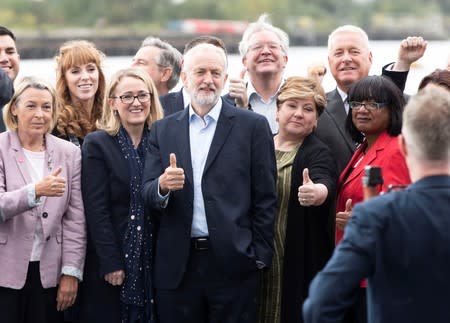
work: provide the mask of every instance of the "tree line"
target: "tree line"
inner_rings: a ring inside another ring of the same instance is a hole
[[[269,13],[273,23],[287,30],[290,34],[311,33],[327,33],[338,25],[349,23],[357,24],[371,33],[399,31],[400,35],[418,32],[426,32],[438,38],[448,38],[450,31],[450,1],[446,0],[323,0],[244,0],[215,1],[211,0],[98,0],[2,0],[0,15],[1,23],[14,29],[45,32],[51,32],[63,28],[87,28],[105,33],[110,32],[140,30],[144,29],[148,33],[157,33],[167,29],[170,21],[193,18],[254,21],[263,12]]]

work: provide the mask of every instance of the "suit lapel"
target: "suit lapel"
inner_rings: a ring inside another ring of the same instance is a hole
[[[183,114],[182,112],[175,121],[177,124],[172,127],[173,135],[175,137],[178,154],[176,155],[177,159],[177,166],[183,168],[186,176],[186,181],[193,184],[193,178],[191,158],[189,132],[189,109],[184,109]]]
[[[347,115],[345,111],[345,107],[341,97],[337,89],[336,89],[328,94],[328,98],[329,96],[328,104],[327,108],[326,108],[346,142],[351,148],[354,152],[355,145],[349,133],[346,131],[345,126]]]
[[[350,181],[364,171],[366,165],[371,165],[373,161],[377,159],[378,155],[381,154],[392,137],[387,134],[387,132],[383,132],[378,138],[372,147],[368,151],[364,157],[364,159],[359,162],[357,166],[353,171],[348,178],[346,182]],[[353,160],[352,158],[352,162],[356,162]]]
[[[63,164],[64,161],[61,160],[59,155],[56,152],[56,142],[55,142],[53,137],[48,134],[46,134],[46,151],[45,155],[43,175],[44,177],[48,175],[53,172],[56,168],[61,166],[64,167]],[[40,207],[44,206],[47,198],[44,196],[45,197],[41,197],[41,203]],[[67,177],[66,180],[67,182]]]
[[[28,170],[28,168],[26,164],[26,158],[20,145],[17,139],[17,146],[15,140],[13,140],[13,144],[12,146],[14,153],[14,159],[16,163],[21,175],[23,179],[26,184],[32,183],[32,180]]]
[[[217,124],[216,129],[209,151],[204,169],[204,174],[206,172],[213,162],[217,156],[217,155],[222,148],[232,128],[233,124],[232,119],[234,116],[233,108],[228,107],[224,100],[222,100],[222,107]]]
[[[183,99],[183,89],[182,89],[177,93],[178,95],[174,98],[176,98],[176,102],[175,103],[177,108],[176,111],[180,111],[186,108],[186,106]]]
[[[55,168],[61,165],[62,165],[58,154],[55,153],[55,145],[54,138],[52,137],[48,134],[46,134],[46,152],[45,159],[44,172],[44,176],[46,176],[55,170]]]
[[[14,152],[14,160],[15,160],[21,175],[25,183],[28,184],[32,183],[33,181],[30,175],[29,170],[27,166],[27,162],[26,157],[23,151],[22,146],[19,140],[18,135],[16,131],[12,131],[9,133],[11,137],[11,146]]]
[[[12,147],[14,151],[14,158],[17,164],[24,181],[27,184],[34,183],[30,175],[29,170],[27,166],[26,157],[24,153],[20,143],[16,132],[11,132],[12,140]],[[55,144],[52,137],[48,134],[46,134],[46,151],[45,155],[44,164],[43,177],[47,176],[51,172],[54,165],[59,165],[60,162],[59,159],[54,160],[54,152]],[[41,199],[41,205],[45,204],[46,198],[44,195]]]

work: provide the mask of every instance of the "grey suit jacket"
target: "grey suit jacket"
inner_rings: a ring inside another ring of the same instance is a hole
[[[356,144],[352,139],[350,134],[346,128],[345,123],[347,115],[345,109],[342,99],[337,89],[328,93],[327,94],[327,105],[324,111],[318,121],[318,125],[315,133],[320,140],[327,144],[331,151],[337,167],[337,174],[340,174],[351,158],[356,148]]]

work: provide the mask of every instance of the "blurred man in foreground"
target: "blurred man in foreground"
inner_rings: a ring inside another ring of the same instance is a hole
[[[385,323],[418,322],[449,323],[450,319],[448,304],[450,297],[450,281],[447,276],[450,271],[450,242],[449,238],[450,218],[450,129],[450,97],[447,90],[437,86],[429,85],[410,100],[404,111],[402,133],[399,137],[399,144],[405,156],[413,184],[404,190],[385,194],[355,206],[344,236],[327,265],[316,277],[311,284],[308,298],[303,305],[304,322],[312,323],[327,322],[341,322],[346,309],[352,305],[361,279],[368,277],[369,285],[367,289],[368,323],[381,322]]]

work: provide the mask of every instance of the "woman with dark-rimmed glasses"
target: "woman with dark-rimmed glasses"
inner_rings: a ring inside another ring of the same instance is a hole
[[[153,123],[163,115],[155,85],[143,70],[135,68],[129,68],[116,72],[112,77],[106,92],[101,121],[97,124],[98,130],[87,135],[82,146],[82,191],[89,234],[85,270],[85,278],[82,290],[81,305],[81,322],[136,323],[149,323],[154,322],[151,276],[154,226],[141,198],[140,191],[146,153],[149,148],[149,132]]]
[[[369,165],[381,167],[384,182],[379,188],[380,193],[388,191],[389,185],[407,184],[411,182],[405,160],[399,149],[397,136],[401,133],[402,115],[405,101],[402,93],[390,79],[382,76],[368,76],[353,84],[350,88],[348,98],[350,110],[346,121],[346,125],[353,139],[359,146],[340,176],[338,186],[336,225],[336,244],[342,239],[345,227],[351,216],[352,207],[363,200],[362,178],[364,174],[365,166]],[[359,323],[367,321],[366,309],[365,286],[365,280],[354,298],[344,300],[350,302],[356,301],[346,314],[344,322],[348,323]]]

